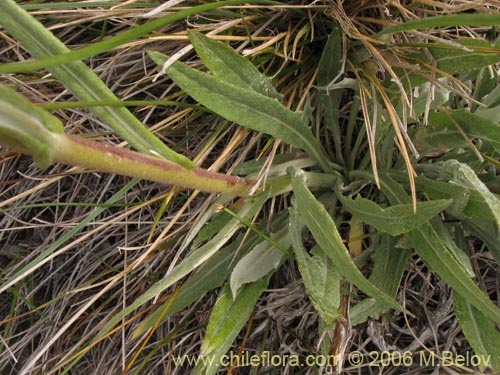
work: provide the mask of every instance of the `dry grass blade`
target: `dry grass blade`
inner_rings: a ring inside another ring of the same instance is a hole
[[[363,116],[365,121],[365,125],[367,133],[368,142],[373,171],[377,187],[380,188],[380,182],[378,173],[376,152],[375,143],[376,124],[377,118],[377,106],[378,105],[374,104],[373,109],[373,122],[370,118],[369,99],[372,98],[373,90],[371,94],[365,85],[363,80],[355,70],[355,72],[358,81],[361,104],[363,111]]]
[[[379,185],[376,156],[375,151],[374,125],[371,120],[369,114],[369,110],[366,99],[367,95],[367,90],[363,83],[363,77],[367,78],[374,90],[379,93],[385,106],[395,130],[399,146],[407,167],[412,191],[412,197],[415,210],[417,199],[414,179],[415,173],[410,156],[407,149],[407,145],[414,155],[418,157],[418,153],[406,132],[406,124],[407,114],[411,106],[410,101],[404,88],[399,76],[395,73],[390,64],[380,52],[376,45],[384,44],[379,41],[372,39],[358,30],[353,21],[347,14],[342,4],[333,1],[329,3],[331,7],[330,13],[341,26],[344,32],[355,40],[359,40],[362,44],[370,53],[381,71],[389,74],[399,90],[403,105],[403,116],[400,118],[385,91],[385,89],[374,75],[374,68],[368,64],[362,67],[355,66],[350,62],[352,70],[357,75],[360,91],[360,95],[367,131],[369,148],[372,162],[372,166],[377,183]]]
[[[480,162],[484,162],[484,159],[480,152],[474,144],[470,138],[465,132],[458,122],[453,118],[451,114],[446,108],[442,107],[440,107],[440,111],[442,111],[456,128],[463,137]]]

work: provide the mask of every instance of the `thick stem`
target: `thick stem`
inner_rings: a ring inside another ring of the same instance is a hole
[[[198,168],[189,169],[160,158],[146,155],[105,144],[94,142],[81,137],[59,134],[53,134],[54,148],[53,153],[54,161],[95,169],[99,171],[118,174],[126,176],[139,178],[173,185],[177,185],[207,192],[218,192],[224,194],[238,196],[248,196],[256,181],[248,179],[211,172]]]

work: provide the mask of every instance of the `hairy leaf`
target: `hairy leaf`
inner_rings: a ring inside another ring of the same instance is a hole
[[[323,320],[328,325],[332,325],[336,320],[344,318],[339,310],[340,300],[340,284],[341,278],[340,273],[336,270],[333,262],[321,249],[317,247],[313,249],[312,256],[309,256],[303,247],[301,232],[303,225],[299,223],[298,212],[294,207],[290,214],[290,235],[297,262],[307,293],[313,305]]]
[[[282,99],[282,95],[278,93],[269,80],[264,74],[260,73],[256,67],[248,60],[229,47],[222,43],[213,40],[201,33],[191,31],[188,33],[189,38],[197,53],[207,68],[211,71],[213,75],[222,80],[237,86],[252,90],[263,95],[280,100]]]
[[[429,221],[433,217],[448,207],[453,202],[450,200],[438,200],[422,202],[418,202],[416,212],[414,212],[413,204],[399,205],[392,206],[384,209],[374,202],[358,196],[355,200],[338,195],[339,198],[348,211],[357,215],[359,219],[382,232],[388,233],[394,236],[406,233]]]
[[[465,227],[471,232],[471,234],[482,240],[494,258],[497,263],[500,264],[500,231],[497,225],[491,221],[483,218],[475,218],[472,220],[464,220]]]
[[[407,311],[385,293],[381,291],[366,279],[356,266],[343,243],[334,221],[320,202],[319,203],[306,186],[303,171],[295,171],[292,177],[292,184],[295,197],[294,205],[310,230],[314,238],[323,251],[332,259],[338,270],[343,276],[365,293],[390,307],[400,311]]]
[[[176,295],[169,298],[145,319],[136,329],[133,333],[134,337],[138,337],[156,324],[159,319],[165,319],[175,314],[196,301],[207,292],[221,286],[228,277],[235,263],[239,261],[248,251],[250,246],[255,245],[257,238],[250,239],[246,239],[245,244],[242,249],[240,244],[243,240],[243,235],[240,235],[235,241],[219,251],[201,266],[199,270],[189,277],[187,281],[180,287],[180,291]]]
[[[341,130],[339,122],[339,113],[340,99],[342,95],[342,90],[338,89],[332,89],[328,87],[331,83],[337,83],[343,75],[342,57],[342,33],[338,28],[334,28],[328,39],[324,48],[319,62],[317,83],[320,89],[318,92],[320,102],[323,106],[325,111],[323,117],[326,126],[331,130],[337,162],[343,163]]]
[[[490,319],[500,323],[500,310],[478,287],[470,278],[465,268],[458,261],[431,224],[427,223],[413,230],[407,234],[410,243],[417,253],[430,268],[449,284],[451,288],[465,297],[485,314]],[[407,194],[396,193],[401,191],[401,186],[384,173],[381,177],[382,190],[389,199],[392,204],[400,204],[407,203],[410,199]]]
[[[311,130],[305,125],[300,114],[292,111],[281,104],[275,99],[270,98],[251,90],[228,83],[218,78],[191,68],[180,62],[174,62],[167,70],[167,74],[187,93],[206,107],[223,117],[231,121],[263,133],[271,135],[306,151],[326,170],[331,170],[328,160],[321,147],[312,134]],[[167,56],[157,52],[148,52],[152,59],[161,67],[167,60]]]
[[[480,371],[484,371],[486,367],[491,366],[494,371],[500,371],[500,334],[494,321],[490,320],[485,314],[466,298],[459,293],[454,293],[454,311],[462,329],[468,341],[474,350],[476,355],[481,359],[479,366]]]
[[[454,177],[451,182],[458,184],[462,187],[477,191],[481,196],[494,217],[498,228],[500,229],[500,199],[488,189],[486,185],[482,182],[471,168],[467,165],[454,160],[450,160],[445,163],[445,167],[449,167],[454,173]]]
[[[233,294],[233,298],[236,298],[238,292],[243,285],[259,280],[270,272],[276,270],[282,263],[286,255],[267,240],[260,243],[240,260],[234,268],[230,277],[230,287]],[[285,228],[269,236],[286,250],[290,245],[290,239],[288,233],[287,226]]]
[[[206,334],[203,340],[201,348],[200,356],[211,360],[206,362],[200,361],[192,373],[196,375],[210,375],[215,374],[219,366],[225,364],[220,362],[221,358],[227,351],[247,321],[251,314],[259,297],[266,288],[271,275],[269,275],[253,283],[243,286],[235,300],[233,297],[229,285],[226,285],[218,299],[212,311]]]
[[[456,74],[478,70],[482,68],[496,63],[500,61],[500,49],[496,46],[484,40],[476,38],[461,38],[453,41],[466,47],[462,49],[458,47],[449,45],[429,43],[426,48],[432,55],[433,59],[431,63],[441,70],[449,74]],[[422,60],[427,61],[427,55],[423,52],[419,55]]]
[[[451,198],[455,201],[448,209],[454,216],[461,217],[483,217],[491,219],[494,218],[481,196],[477,191],[453,184],[448,182],[436,181],[422,176],[417,178],[417,182],[427,194],[433,198]]]
[[[438,150],[445,151],[454,148],[469,147],[467,142],[462,134],[462,130],[470,139],[475,138],[480,139],[490,144],[496,151],[500,153],[500,123],[491,121],[477,113],[472,113],[464,109],[449,112],[456,124],[444,113],[440,112],[433,112],[429,114],[429,124],[426,126],[419,126],[416,131],[412,133],[412,138],[417,148],[423,153]]]
[[[459,247],[455,241],[454,241],[444,223],[437,219],[433,219],[431,223],[433,224],[434,229],[441,238],[446,246],[457,260],[467,272],[470,277],[474,277],[474,273],[471,262],[465,250]]]

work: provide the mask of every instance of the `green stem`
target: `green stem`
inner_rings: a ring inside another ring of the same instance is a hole
[[[163,183],[177,185],[207,192],[216,192],[236,196],[247,196],[257,181],[240,177],[211,172],[198,168],[189,169],[163,159],[135,152],[106,144],[94,142],[81,137],[61,134],[53,134],[52,141],[53,148],[52,152],[54,160],[65,164],[76,165],[104,172],[139,178]]]
[[[48,112],[29,102],[26,98],[9,88],[0,86],[0,145],[8,147],[13,150],[32,155],[36,163],[43,168],[55,161],[111,173],[151,180],[163,183],[176,185],[208,192],[216,192],[236,196],[247,196],[257,181],[207,171],[199,168],[187,168],[178,164],[159,157],[143,154],[106,144],[94,142],[84,138],[64,134],[62,123]]]

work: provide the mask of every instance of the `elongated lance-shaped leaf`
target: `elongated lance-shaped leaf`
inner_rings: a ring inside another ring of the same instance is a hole
[[[396,236],[410,231],[425,223],[448,207],[452,203],[452,199],[444,200],[438,200],[422,202],[418,202],[416,212],[415,212],[412,204],[392,206],[384,209],[376,203],[370,200],[358,196],[355,200],[344,197],[338,193],[338,197],[349,212],[357,215],[364,222],[378,230]]]
[[[341,296],[340,295],[340,287],[341,277],[339,272],[335,269],[335,265],[331,259],[318,247],[313,248],[312,256],[309,256],[303,246],[302,233],[303,223],[299,222],[299,215],[295,207],[290,210],[290,221],[289,230],[293,248],[298,266],[308,295],[313,305],[323,320],[328,326],[332,324],[337,320],[344,318],[339,309]]]
[[[464,48],[437,44],[435,49],[433,43],[428,43],[426,48],[433,57],[432,64],[435,64],[436,68],[449,74],[458,74],[478,70],[484,67],[498,63],[500,60],[499,45],[492,44],[482,39],[476,38],[461,38],[454,40],[455,43],[463,45]],[[421,55],[423,61],[427,61],[426,55],[423,51]]]
[[[448,248],[442,239],[431,224],[427,223],[413,230],[407,234],[409,240],[412,246],[425,263],[454,289],[479,309],[490,319],[500,323],[500,310],[479,288],[470,277],[461,263],[457,261],[454,255]],[[382,191],[387,197],[392,204],[403,204],[408,203],[409,197],[404,191],[401,186],[384,173],[381,177],[381,183]]]
[[[68,53],[69,49],[40,23],[12,0],[2,0],[0,16],[0,24],[13,36],[33,55],[40,58]],[[194,167],[194,163],[187,158],[175,152],[169,148],[143,125],[126,107],[91,107],[90,110],[117,133],[130,143],[135,148],[144,153],[156,153],[176,163],[189,168]],[[118,100],[108,87],[98,78],[96,74],[81,61],[74,61],[65,65],[46,67],[67,88],[81,101]]]
[[[276,270],[281,264],[285,258],[285,254],[268,241],[264,240],[257,245],[237,263],[232,272],[230,278],[230,287],[233,294],[233,298],[236,298],[239,291],[244,285],[257,281],[272,271]],[[286,250],[290,245],[290,240],[287,225],[276,233],[272,233],[270,237]]]
[[[250,284],[245,285],[234,300],[229,285],[225,286],[212,311],[206,334],[203,340],[200,355],[206,361],[200,360],[192,373],[194,375],[214,375],[220,365],[227,367],[232,366],[229,356],[223,357],[247,321],[255,307],[258,298],[263,293],[267,286],[272,273]]]
[[[500,371],[500,333],[495,323],[486,317],[481,310],[477,308],[459,293],[454,293],[454,311],[462,329],[468,341],[474,350],[480,360],[479,367],[482,372],[486,367],[491,366],[494,371]]]
[[[204,64],[214,76],[224,81],[232,84],[238,86],[253,90],[263,95],[280,100],[282,99],[282,95],[278,93],[271,83],[270,79],[260,72],[251,62],[223,43],[213,40],[201,33],[191,31],[188,33],[190,41]]]
[[[400,311],[408,312],[392,298],[368,281],[356,266],[353,261],[347,249],[344,245],[336,226],[333,220],[321,203],[317,201],[306,185],[303,171],[294,171],[292,177],[292,183],[295,200],[294,204],[318,244],[322,249],[333,261],[338,271],[348,280],[369,296],[374,298],[390,307]]]
[[[495,219],[498,228],[500,229],[500,199],[488,189],[488,188],[478,177],[472,169],[467,165],[454,160],[450,160],[444,163],[445,167],[450,167],[454,173],[454,177],[451,181],[452,183],[456,183],[466,188],[473,189],[479,193],[491,211]]]
[[[466,229],[471,232],[471,234],[477,237],[482,240],[494,258],[497,263],[500,264],[500,232],[497,225],[491,221],[479,218],[475,218],[472,220],[463,219]]]
[[[419,151],[426,152],[437,150],[441,150],[445,151],[451,148],[469,147],[468,143],[464,135],[469,138],[475,138],[480,139],[484,142],[490,144],[496,151],[500,153],[500,124],[484,117],[478,112],[472,113],[467,110],[463,110],[450,111],[451,118],[442,112],[432,112],[429,116],[429,125],[422,127],[418,127],[416,131],[411,135]]]
[[[261,235],[253,231],[247,234],[241,234],[229,244],[215,254],[195,272],[191,275],[188,279],[180,288],[180,292],[175,296],[169,298],[143,321],[142,321],[134,332],[134,337],[139,336],[154,325],[160,319],[163,312],[163,319],[173,315],[197,300],[207,292],[220,286],[226,281],[235,265],[243,257],[256,246],[262,242]],[[287,212],[283,212],[276,215],[272,221],[270,230],[274,231],[284,225],[288,217]],[[217,232],[223,229],[226,224],[230,221],[232,217],[222,212],[219,217],[228,218],[222,223],[217,223],[218,217],[214,218],[208,225],[210,225],[216,221]],[[269,221],[261,224],[262,230],[269,229]],[[175,298],[172,304],[171,298]]]
[[[344,164],[344,159],[342,153],[345,148],[342,144],[341,128],[339,118],[340,99],[342,95],[343,90],[339,89],[329,89],[328,85],[338,83],[342,77],[344,72],[343,54],[342,47],[342,34],[338,28],[334,28],[332,32],[329,36],[322,53],[319,63],[317,80],[320,90],[318,90],[319,100],[324,107],[324,113],[323,118],[325,125],[331,130],[335,149],[336,163]]]
[[[452,199],[453,203],[447,209],[453,216],[460,218],[474,218],[481,217],[489,220],[494,218],[493,214],[478,192],[472,189],[465,188],[461,186],[447,182],[429,178],[421,174],[416,179],[416,185],[420,192],[424,193],[432,199]],[[407,183],[407,177],[404,173],[396,171],[385,172],[399,182]],[[439,169],[440,174],[444,175],[449,169]]]
[[[277,101],[254,91],[228,83],[218,78],[191,68],[183,63],[176,61],[168,67],[166,72],[184,91],[206,107],[223,117],[231,121],[249,128],[281,139],[287,143],[304,150],[321,165],[324,170],[331,171],[328,159],[321,147],[320,143],[315,139],[311,131],[304,123],[300,114],[292,111]],[[148,52],[152,59],[161,67],[167,61],[168,57],[158,52]]]
[[[471,261],[467,253],[464,249],[465,246],[463,244],[459,247],[456,241],[450,233],[450,231],[444,223],[438,218],[433,218],[431,221],[432,226],[439,236],[443,241],[446,247],[448,248],[455,258],[462,266],[467,272],[472,279],[475,275],[474,270],[472,266]],[[458,232],[463,234],[463,228],[455,229],[454,233]],[[455,238],[457,235],[455,233]]]

